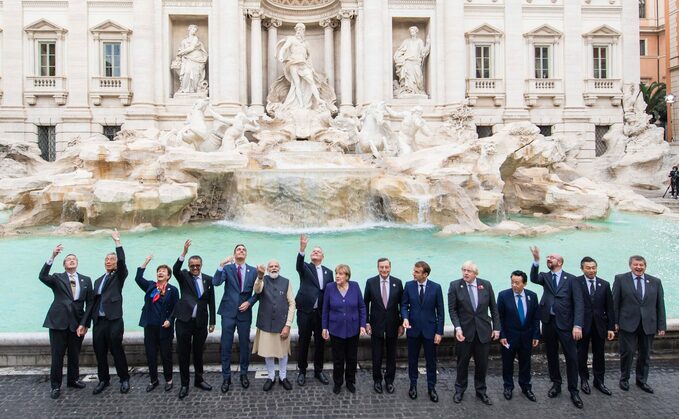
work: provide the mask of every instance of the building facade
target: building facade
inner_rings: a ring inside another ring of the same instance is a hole
[[[304,22],[314,68],[326,76],[336,94],[339,111],[351,113],[372,102],[383,101],[397,110],[422,105],[426,119],[441,123],[450,110],[466,101],[471,107],[479,133],[489,133],[512,121],[532,121],[547,133],[584,136],[586,141],[578,156],[584,161],[595,157],[595,137],[622,120],[621,108],[623,85],[640,82],[640,11],[636,2],[621,0],[7,0],[0,1],[0,134],[9,139],[37,141],[48,159],[63,151],[72,137],[103,133],[110,136],[124,124],[130,128],[179,128],[197,97],[208,95],[213,108],[223,115],[233,115],[244,108],[263,113],[269,88],[284,70],[275,53],[278,41],[295,32],[295,23]],[[424,95],[396,95],[394,54],[413,26],[418,28],[417,36],[431,45],[422,63]],[[174,63],[192,25],[206,55],[202,91],[183,95]]]
[[[640,34],[640,81],[647,84],[654,82],[665,82],[666,77],[665,26],[665,0],[639,0]]]

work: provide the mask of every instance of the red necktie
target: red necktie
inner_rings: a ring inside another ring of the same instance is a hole
[[[237,268],[237,274],[239,286],[239,291],[242,290],[242,270],[241,265],[238,265]]]

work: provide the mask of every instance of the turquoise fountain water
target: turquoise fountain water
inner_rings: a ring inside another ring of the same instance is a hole
[[[587,254],[599,261],[599,276],[612,282],[614,274],[627,271],[627,257],[633,254],[643,254],[648,260],[648,272],[663,279],[668,317],[679,318],[679,262],[679,223],[664,218],[615,213],[605,222],[592,223],[601,229],[590,231],[572,231],[535,238],[514,238],[481,234],[447,237],[438,237],[435,229],[424,228],[418,229],[381,226],[367,226],[354,230],[315,232],[310,234],[310,246],[321,245],[326,253],[325,265],[331,268],[340,263],[348,263],[352,269],[352,278],[363,288],[367,277],[376,275],[376,259],[385,255],[393,261],[392,274],[404,280],[412,280],[412,266],[416,260],[427,260],[432,268],[430,279],[441,284],[446,295],[450,281],[460,277],[460,265],[467,260],[473,260],[479,265],[481,277],[491,281],[496,292],[509,287],[509,273],[517,268],[528,272],[531,264],[530,245],[538,245],[544,255],[556,251],[565,257],[565,270],[580,275],[579,260]],[[124,289],[124,317],[127,330],[141,329],[137,326],[143,301],[143,293],[133,281],[136,269],[150,252],[156,254],[147,271],[147,279],[153,279],[157,264],[173,264],[181,250],[184,240],[190,239],[194,242],[190,253],[202,255],[206,273],[213,274],[220,260],[229,254],[237,243],[244,243],[249,251],[247,263],[264,264],[273,257],[281,262],[283,276],[291,278],[295,292],[298,284],[295,261],[299,245],[299,232],[245,231],[223,222],[162,229],[144,233],[121,233],[130,275]],[[106,235],[82,235],[63,237],[36,235],[0,238],[0,255],[5,272],[0,299],[3,311],[11,314],[0,317],[0,332],[31,332],[44,330],[41,326],[52,298],[52,292],[38,280],[38,272],[56,244],[64,244],[64,254],[76,253],[80,261],[79,271],[94,278],[102,274],[104,255],[113,250],[113,241]],[[53,269],[59,272],[63,258],[59,256]],[[529,283],[529,288],[541,295],[541,287]],[[217,305],[223,291],[220,286],[217,290]],[[520,219],[525,223],[545,221]],[[451,322],[446,312],[446,323]]]

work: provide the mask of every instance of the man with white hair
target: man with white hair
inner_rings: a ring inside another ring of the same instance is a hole
[[[457,374],[455,388],[454,403],[460,403],[467,387],[469,362],[473,355],[475,364],[475,373],[474,380],[476,395],[485,405],[493,405],[487,394],[486,380],[490,342],[499,339],[500,331],[500,321],[494,293],[490,282],[477,277],[479,271],[477,265],[471,261],[467,261],[461,266],[462,278],[451,282],[448,293],[448,303],[449,313],[455,328],[457,364]]]

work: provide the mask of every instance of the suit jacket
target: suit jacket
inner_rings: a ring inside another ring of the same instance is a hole
[[[252,306],[260,299],[258,294],[253,293],[254,284],[257,278],[257,269],[250,265],[245,264],[242,273],[243,291],[240,290],[237,272],[237,265],[233,263],[224,266],[221,271],[218,269],[212,279],[212,285],[218,286],[224,283],[224,292],[217,312],[224,318],[235,318],[239,321],[244,321],[251,325],[252,322]],[[240,312],[238,308],[245,301],[250,302],[250,308],[244,312]]]
[[[123,315],[123,309],[122,311],[123,301],[122,290],[126,279],[128,275],[128,270],[125,261],[125,254],[122,246],[116,247],[117,263],[116,269],[107,274],[105,274],[96,279],[94,285],[94,302],[87,312],[87,321],[94,318],[94,326],[98,323],[99,310],[102,303],[104,304],[104,313],[107,319],[112,320],[122,319]],[[108,274],[108,277],[103,286],[101,294],[98,294],[99,288],[103,280]]]
[[[605,339],[608,331],[614,331],[615,318],[612,292],[608,282],[598,277],[595,278],[595,293],[591,297],[589,293],[589,284],[586,277],[583,275],[576,278],[576,281],[580,283],[582,287],[584,307],[584,315],[583,334],[588,334],[592,332],[592,324],[594,324],[595,331],[598,336]]]
[[[300,287],[295,299],[297,310],[307,313],[313,311],[314,305],[318,300],[318,309],[322,311],[323,297],[323,293],[327,285],[333,281],[333,272],[326,267],[322,265],[323,277],[323,289],[321,290],[319,286],[319,282],[315,265],[304,262],[304,256],[298,253],[297,257],[296,268],[300,278]]]
[[[412,280],[407,282],[404,288],[401,305],[401,315],[404,320],[408,319],[411,327],[407,331],[407,337],[417,337],[421,335],[427,339],[433,339],[435,334],[443,336],[444,318],[443,294],[440,285],[428,279],[425,288],[425,293],[423,303],[419,302],[419,286],[416,280]]]
[[[368,279],[366,283],[364,294],[364,300],[367,312],[368,319],[368,323],[370,323],[373,335],[382,337],[386,334],[387,337],[391,337],[398,336],[398,329],[402,324],[402,320],[400,310],[400,306],[403,293],[403,286],[401,280],[392,276],[389,277],[389,294],[386,308],[384,307],[380,283],[379,275]]]
[[[139,322],[139,326],[144,327],[148,326],[151,319],[151,311],[154,304],[162,304],[161,308],[162,316],[161,321],[170,320],[170,328],[160,327],[160,339],[172,338],[174,334],[174,328],[175,318],[173,314],[174,308],[179,299],[179,290],[174,286],[168,283],[166,288],[165,297],[162,303],[159,301],[153,303],[152,298],[152,294],[157,287],[156,282],[147,280],[143,278],[144,268],[138,268],[137,273],[135,277],[135,281],[141,290],[145,292],[144,300],[144,304]]]
[[[198,305],[196,316],[196,325],[201,328],[210,325],[216,325],[214,288],[212,284],[212,276],[201,274],[203,289],[203,293],[199,299],[192,276],[187,270],[181,269],[184,262],[178,259],[173,266],[173,274],[178,281],[181,292],[181,298],[175,306],[174,313],[175,318],[182,321],[187,322],[191,321],[194,306]]]
[[[90,324],[85,315],[85,307],[89,308],[93,304],[94,294],[90,277],[77,273],[80,289],[78,298],[74,300],[67,272],[53,274],[49,274],[52,265],[45,263],[42,268],[39,274],[39,280],[52,289],[54,299],[47,313],[43,326],[50,329],[76,331],[79,324],[88,328]]]
[[[616,275],[613,286],[613,299],[615,318],[615,323],[619,325],[620,329],[626,332],[635,333],[641,321],[645,335],[653,335],[658,331],[667,330],[663,288],[660,279],[645,273],[645,292],[642,301],[637,297],[632,272]]]
[[[491,283],[480,278],[476,278],[478,299],[476,308],[474,310],[469,294],[466,282],[462,279],[455,280],[450,283],[448,294],[448,305],[450,316],[455,327],[461,327],[463,333],[465,337],[465,341],[472,341],[476,335],[481,343],[488,343],[491,339],[492,330],[500,330],[500,321],[494,294]]]
[[[324,293],[324,299],[322,313],[322,328],[327,329],[331,335],[344,339],[353,337],[359,334],[361,327],[366,327],[366,309],[358,283],[349,280],[346,294],[343,297],[335,284],[330,284],[328,288]]]
[[[532,264],[530,274],[530,281],[543,286],[543,294],[540,302],[541,320],[544,325],[550,322],[550,309],[553,308],[557,328],[561,330],[571,330],[576,325],[582,327],[584,323],[584,308],[583,297],[580,286],[576,279],[576,277],[564,271],[561,272],[561,278],[557,289],[553,288],[551,272],[544,272],[538,273],[539,266]]]
[[[538,309],[538,299],[537,294],[524,288],[525,299],[527,308],[526,312],[525,321],[522,326],[521,323],[513,290],[510,288],[499,293],[497,300],[498,311],[501,325],[500,334],[501,339],[507,339],[510,346],[525,348],[532,348],[532,339],[540,339],[540,321]]]

